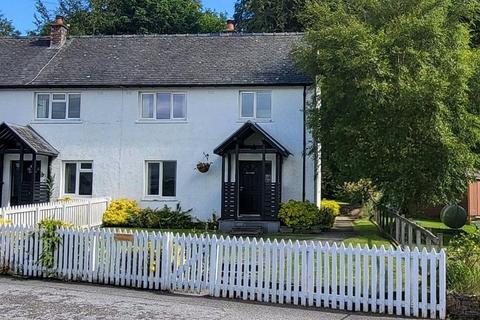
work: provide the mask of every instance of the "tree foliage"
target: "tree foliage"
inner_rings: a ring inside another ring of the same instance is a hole
[[[235,11],[234,18],[237,24],[237,29],[246,32],[292,32],[303,31],[304,27],[300,18],[300,14],[306,6],[307,0],[237,0],[235,7]]]
[[[308,28],[305,42],[296,52],[296,57],[303,69],[317,78],[321,93],[321,107],[310,111],[308,123],[316,141],[321,142],[323,160],[336,172],[338,182],[369,179],[382,191],[384,200],[408,213],[429,205],[443,204],[463,197],[467,184],[478,168],[479,134],[479,55],[470,45],[470,25],[464,21],[471,21],[478,11],[475,1],[461,0],[411,0],[401,1],[379,0],[324,0],[311,1],[304,15]]]
[[[17,30],[16,30],[11,21],[4,17],[4,16],[0,11],[0,36],[17,36],[21,33]]]
[[[63,15],[71,27],[69,33],[74,35],[97,34],[159,34],[219,32],[224,30],[226,18],[224,14],[220,14],[214,11],[203,8],[200,0],[59,0],[58,6],[54,13]],[[35,16],[37,27],[37,32],[44,35],[49,33],[48,25],[51,23],[53,15],[46,10],[43,0],[37,0],[37,12]]]

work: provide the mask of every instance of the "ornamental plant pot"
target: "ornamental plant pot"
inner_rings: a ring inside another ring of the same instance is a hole
[[[208,172],[211,164],[210,163],[200,162],[197,165],[197,169],[199,172],[204,173]]]

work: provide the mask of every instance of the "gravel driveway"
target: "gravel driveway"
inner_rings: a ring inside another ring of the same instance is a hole
[[[205,297],[167,294],[156,291],[145,291],[86,284],[53,282],[48,281],[26,280],[8,277],[0,277],[0,319],[123,319],[183,319],[187,320],[202,319],[242,320],[251,319],[270,319],[274,320],[291,319],[300,320],[304,319],[327,320],[371,320],[390,319],[394,318],[365,314],[358,314],[352,315],[345,313],[335,312],[287,306],[270,305]]]

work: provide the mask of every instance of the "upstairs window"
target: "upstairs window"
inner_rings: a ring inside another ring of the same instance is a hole
[[[269,119],[271,118],[272,100],[272,95],[271,91],[240,91],[240,117],[243,118]]]
[[[180,92],[159,92],[157,93],[141,93],[140,97],[141,111],[140,113],[141,119],[148,120],[186,120],[186,93]]]
[[[177,165],[176,161],[146,161],[146,196],[169,197],[176,197],[176,171]]]
[[[81,97],[80,93],[36,93],[36,111],[35,118],[41,120],[45,119],[58,120],[67,120],[72,119],[76,120],[80,119]]]

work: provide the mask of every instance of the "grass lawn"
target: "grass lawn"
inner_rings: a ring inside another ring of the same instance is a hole
[[[422,226],[428,229],[431,229],[440,232],[447,232],[447,233],[451,232],[455,233],[457,231],[448,227],[439,220],[431,219],[415,219],[416,222]],[[463,227],[459,230],[463,230],[465,232],[469,233],[473,233],[477,230],[474,224],[468,224]]]
[[[376,226],[367,218],[361,218],[353,222],[354,226],[354,231],[358,234],[355,236],[347,239],[343,241],[346,245],[351,244],[355,246],[359,243],[362,247],[366,244],[371,247],[371,246],[376,245],[378,248],[382,245],[386,246],[390,246],[391,244],[388,240],[384,238],[378,230]]]
[[[354,221],[354,225],[353,228],[356,234],[352,237],[348,238],[343,241],[346,245],[351,244],[355,246],[359,243],[362,247],[366,244],[370,246],[376,245],[378,248],[382,245],[389,246],[390,242],[381,235],[374,224],[366,218],[362,218]],[[326,241],[325,234],[328,235],[328,231],[324,233],[281,233],[264,235],[260,237],[265,241],[269,238],[271,242],[275,239],[280,242],[283,239],[286,243],[288,240],[295,241]],[[211,230],[207,231],[198,229],[153,229],[131,228],[123,228],[121,229],[117,229],[118,232],[122,232],[122,230],[133,231],[166,232],[170,232],[182,234],[201,235],[211,235],[216,234],[218,237],[225,234]]]
[[[434,234],[442,233],[444,238],[444,245],[448,245],[451,239],[455,236],[463,232],[468,233],[473,233],[477,230],[475,224],[468,224],[458,230],[449,228],[439,220],[435,219],[427,219],[423,218],[421,219],[414,219],[417,223],[425,228],[429,229]]]

